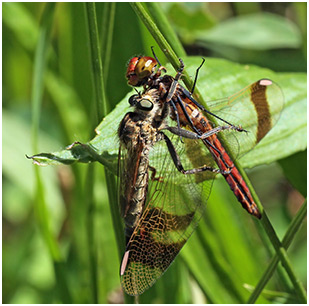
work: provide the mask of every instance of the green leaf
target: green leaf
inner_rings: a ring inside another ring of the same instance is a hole
[[[195,3],[191,2],[185,3],[179,3],[175,2],[169,4],[166,10],[167,18],[173,25],[177,30],[183,41],[187,44],[194,42],[196,37],[195,33],[199,34],[203,31],[210,29],[214,26],[216,22],[215,19],[208,10],[204,3]]]
[[[285,107],[277,124],[265,138],[258,144],[256,148],[242,158],[240,163],[245,167],[251,167],[265,163],[269,163],[293,154],[306,148],[307,144],[306,135],[306,78],[305,74],[295,74],[275,73],[267,69],[254,66],[243,66],[225,60],[217,59],[208,59],[200,73],[198,82],[201,93],[205,100],[213,100],[231,95],[246,86],[261,78],[270,78],[280,85],[283,91],[285,99]],[[117,138],[117,130],[121,120],[129,109],[128,98],[134,93],[132,90],[100,124],[96,129],[97,136],[89,142],[89,146],[78,146],[78,149],[74,146],[67,150],[51,154],[53,155],[45,154],[36,155],[31,157],[40,164],[49,164],[60,163],[69,164],[75,161],[83,162],[98,161],[110,168],[111,171],[115,172],[115,160],[117,156],[119,144]],[[200,63],[201,59],[194,57],[184,59],[189,73],[193,76],[196,68]],[[233,114],[237,117],[241,117],[241,114]],[[169,73],[172,73],[170,68]]]
[[[305,197],[307,196],[307,170],[306,172],[307,166],[307,150],[300,152],[279,161],[279,163],[284,171],[285,175],[294,187]]]
[[[211,48],[211,44],[219,44],[254,50],[265,50],[279,48],[297,48],[301,46],[302,39],[301,34],[296,25],[287,19],[277,15],[266,13],[257,13],[259,14],[254,14],[239,16],[236,17],[221,23],[214,27],[210,30],[201,32],[200,34],[196,36],[196,40],[207,43]]]

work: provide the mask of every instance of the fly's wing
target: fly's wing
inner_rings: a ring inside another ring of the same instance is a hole
[[[120,144],[118,160],[118,202],[120,207],[121,215],[123,218],[129,210],[131,208],[128,206],[132,204],[132,186],[135,186],[140,157],[143,149],[144,148],[143,144],[136,145],[135,147],[131,147],[130,149],[126,149],[124,145]]]
[[[194,230],[204,210],[205,205],[210,193],[212,183],[213,175],[209,175],[208,179],[201,184],[199,174],[184,175],[177,170],[168,151],[167,146],[163,140],[158,142],[150,153],[150,165],[155,169],[149,173],[149,177],[154,176],[149,181],[149,186],[146,204],[141,217],[127,245],[121,266],[121,283],[126,293],[130,295],[138,295],[154,284],[157,279],[162,275],[176,257],[180,250]],[[185,144],[179,141],[178,137],[173,138],[178,140],[174,141],[171,136],[172,141],[185,169],[193,169],[197,160],[193,155],[194,150],[190,152],[186,150],[193,145],[199,146],[201,150],[207,150],[202,143],[194,140],[185,140]]]
[[[231,149],[234,156],[242,156],[252,149],[271,129],[275,125],[279,118],[284,104],[284,99],[283,94],[279,86],[269,79],[262,79],[250,85],[231,96],[220,100],[209,102],[207,104],[211,112],[233,125],[240,126],[248,132],[238,132],[236,131],[225,133],[228,142],[235,135],[239,144],[240,145],[232,145]],[[221,125],[226,125],[224,121],[216,120]],[[231,141],[233,144],[233,139]]]

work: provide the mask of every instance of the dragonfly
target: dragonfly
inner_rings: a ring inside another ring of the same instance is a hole
[[[118,131],[120,142],[119,160],[120,194],[119,202],[125,222],[126,248],[120,268],[121,282],[125,292],[130,295],[139,295],[152,286],[171,264],[196,227],[205,209],[215,175],[221,173],[244,208],[256,218],[262,217],[244,180],[217,136],[218,133],[227,133],[232,155],[240,157],[250,150],[265,136],[278,120],[283,106],[283,97],[280,87],[268,78],[257,81],[231,96],[208,104],[211,108],[207,110],[192,97],[197,77],[197,73],[191,93],[179,84],[184,67],[183,63],[180,59],[181,66],[175,77],[161,73],[166,71],[165,67],[161,66],[156,58],[148,57],[133,57],[129,63],[126,75],[129,84],[135,87],[142,86],[144,91],[130,97],[129,102],[135,111],[127,113],[121,122]],[[211,116],[222,125],[215,123],[207,118]],[[235,114],[241,114],[241,118],[234,118]],[[246,143],[241,147],[239,143]]]

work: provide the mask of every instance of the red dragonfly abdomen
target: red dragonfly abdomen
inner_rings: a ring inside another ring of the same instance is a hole
[[[245,209],[251,214],[258,218],[261,218],[261,215],[258,209],[256,204],[253,199],[248,187],[231,159],[225,150],[215,133],[206,139],[208,140],[202,140],[207,147],[213,156],[218,166],[234,194]],[[183,102],[185,106],[187,112],[195,128],[199,130],[202,134],[213,129],[213,128],[207,119],[197,107],[188,99],[184,99]],[[191,127],[179,104],[177,103],[177,109],[180,122],[183,126]],[[208,144],[210,143],[212,147]]]

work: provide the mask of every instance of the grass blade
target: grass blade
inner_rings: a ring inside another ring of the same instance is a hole
[[[307,211],[307,201],[305,201],[305,202],[299,210],[297,214],[294,218],[287,231],[282,241],[282,247],[286,250],[287,250],[291,243],[295,235],[306,217]],[[256,286],[249,299],[247,303],[250,304],[254,304],[258,297],[262,292],[262,291],[273,274],[279,262],[279,257],[277,253],[272,259],[271,262],[264,273],[259,282]]]
[[[40,29],[39,39],[35,54],[35,59],[32,92],[32,113],[33,117],[32,126],[32,146],[34,152],[38,151],[38,135],[40,115],[44,83],[43,82],[47,59],[47,54],[50,43],[50,37],[55,7],[56,3],[47,3],[42,18],[42,23]],[[69,291],[64,270],[63,260],[59,246],[55,238],[52,233],[50,225],[49,215],[45,198],[45,194],[39,168],[35,166],[36,188],[35,212],[43,238],[47,246],[52,259],[57,281],[56,281],[60,297],[64,303],[71,303],[72,301]]]

